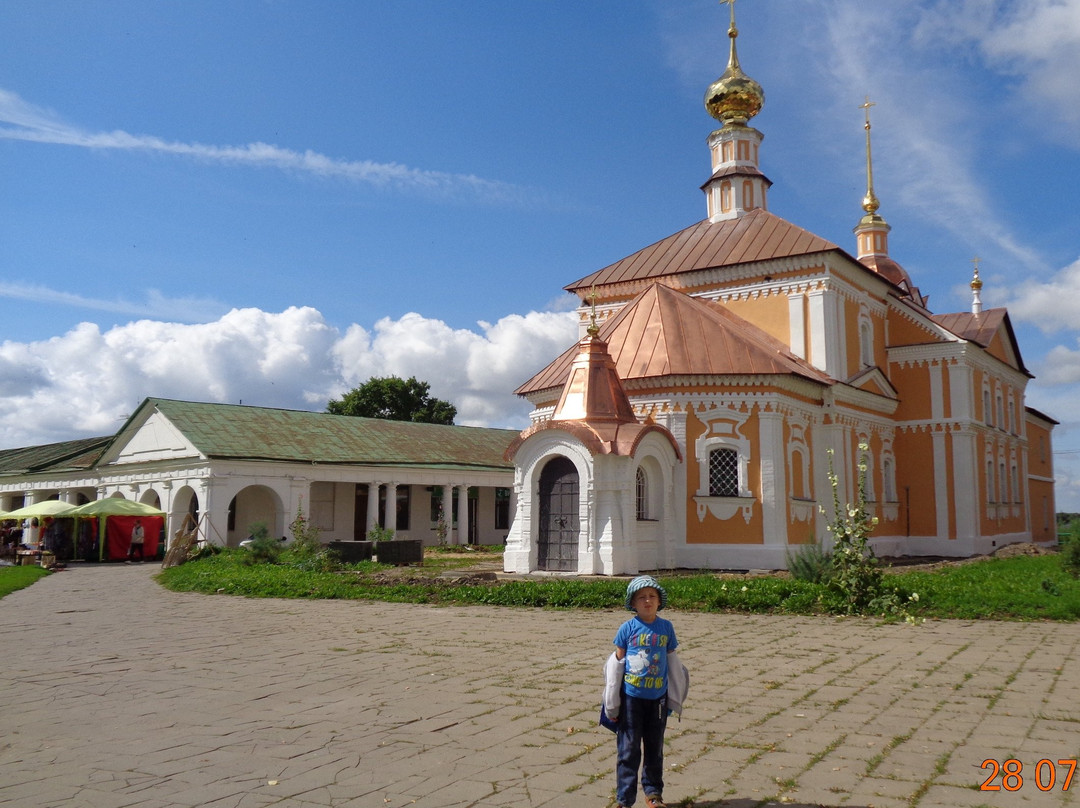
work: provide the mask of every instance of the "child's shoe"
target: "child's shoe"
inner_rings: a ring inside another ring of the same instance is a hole
[[[645,803],[647,808],[668,808],[660,795],[646,795]]]

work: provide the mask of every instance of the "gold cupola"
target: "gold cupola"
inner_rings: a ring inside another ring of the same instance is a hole
[[[764,93],[761,85],[742,71],[737,54],[736,43],[738,32],[735,22],[734,0],[720,0],[730,5],[730,23],[728,31],[730,42],[729,62],[726,71],[706,89],[704,101],[706,110],[714,118],[724,124],[744,124],[760,112],[764,103]]]
[[[713,223],[738,219],[755,209],[767,209],[766,192],[771,183],[759,169],[759,149],[763,134],[746,122],[759,113],[764,103],[764,93],[760,85],[741,70],[736,47],[738,32],[735,22],[734,0],[720,0],[730,5],[730,25],[728,31],[730,46],[728,65],[723,75],[708,87],[704,101],[707,112],[721,123],[721,127],[710,134],[707,141],[710,150],[712,174],[701,188],[706,193],[708,220]]]

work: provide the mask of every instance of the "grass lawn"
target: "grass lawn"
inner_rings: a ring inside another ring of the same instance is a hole
[[[20,566],[0,567],[0,598],[32,584],[41,578],[50,574],[47,570],[35,565],[31,566]]]
[[[429,548],[422,567],[395,568],[368,562],[329,569],[326,564],[292,558],[286,551],[276,563],[245,563],[245,550],[229,550],[161,572],[157,579],[172,590],[257,597],[359,599],[438,604],[471,604],[563,608],[621,609],[626,580],[557,578],[487,580],[453,575],[454,570],[501,569],[501,548],[471,553],[452,553]],[[1080,616],[1080,582],[1066,571],[1058,554],[981,560],[928,571],[896,571],[886,576],[890,587],[895,587],[914,616],[929,619],[1077,620]],[[673,609],[713,612],[777,613],[808,615],[841,614],[845,605],[828,585],[799,581],[781,574],[751,577],[675,571],[659,575]]]

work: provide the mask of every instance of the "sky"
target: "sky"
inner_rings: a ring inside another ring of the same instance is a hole
[[[146,396],[315,410],[373,376],[416,376],[458,408],[458,424],[525,428],[530,407],[512,391],[577,339],[567,284],[704,218],[709,134],[717,125],[702,108],[703,91],[726,68],[728,8],[715,0],[158,0],[10,0],[0,10],[0,449],[113,433]],[[978,255],[985,307],[1007,306],[1028,370],[1027,404],[1061,422],[1054,432],[1058,511],[1080,511],[1080,63],[1080,0],[737,0],[742,69],[763,86],[761,168],[771,178],[770,211],[851,251],[866,185],[863,99],[872,100],[874,190],[891,227],[890,250],[939,313],[970,310],[972,259]]]

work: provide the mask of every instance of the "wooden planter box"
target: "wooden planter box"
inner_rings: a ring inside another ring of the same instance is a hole
[[[391,540],[378,542],[375,554],[379,563],[400,565],[411,564],[421,564],[423,560],[423,545],[422,540]]]
[[[337,554],[343,563],[356,563],[362,561],[370,561],[373,556],[374,542],[368,541],[331,541],[328,546],[329,550]]]

